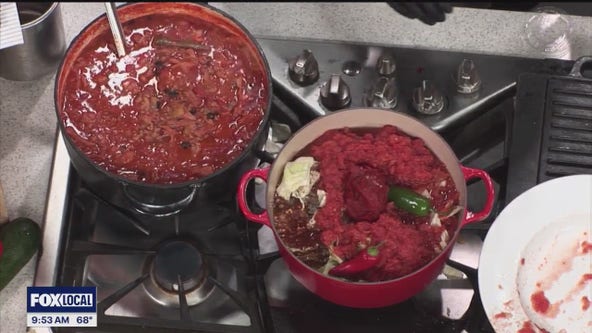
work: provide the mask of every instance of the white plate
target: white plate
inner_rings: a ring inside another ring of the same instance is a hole
[[[516,333],[529,321],[542,327],[549,327],[551,333],[592,332],[592,306],[586,308],[583,304],[583,296],[592,301],[592,280],[583,281],[583,274],[592,273],[592,251],[584,253],[582,242],[592,242],[592,175],[577,175],[554,179],[535,186],[518,197],[505,207],[492,225],[485,240],[480,257],[478,274],[480,295],[486,313],[494,329],[499,333]],[[552,318],[536,314],[532,309],[530,297],[534,291],[539,289],[534,284],[541,281],[547,285],[542,287],[551,303],[551,308],[558,313]],[[573,288],[581,278],[582,283],[580,288]],[[553,303],[563,300],[558,309]],[[535,332],[540,332],[535,325],[531,325]],[[522,302],[518,290],[518,284],[522,293]],[[565,327],[570,328],[562,332]]]

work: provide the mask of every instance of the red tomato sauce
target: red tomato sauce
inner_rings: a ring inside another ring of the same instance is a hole
[[[196,18],[176,15],[155,15],[138,19],[122,24],[127,41],[127,56],[118,58],[109,30],[101,35],[86,48],[75,62],[66,80],[60,117],[68,136],[85,155],[105,170],[131,180],[148,183],[171,184],[197,179],[213,173],[240,155],[253,138],[263,119],[268,98],[269,84],[265,70],[258,60],[258,56],[244,41],[222,28]]]

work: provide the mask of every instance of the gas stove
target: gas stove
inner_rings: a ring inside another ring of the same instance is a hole
[[[97,286],[98,327],[94,329],[61,328],[45,331],[52,332],[273,332],[493,332],[481,306],[477,285],[478,258],[483,240],[491,223],[505,205],[504,195],[507,182],[507,152],[513,108],[515,81],[521,72],[541,66],[538,60],[462,54],[438,51],[403,49],[318,41],[291,41],[260,38],[260,42],[269,60],[274,80],[274,93],[270,130],[260,164],[270,162],[291,134],[312,119],[332,111],[337,102],[348,96],[345,107],[368,105],[396,110],[416,116],[443,135],[463,164],[488,171],[494,180],[497,197],[493,213],[486,221],[464,227],[444,271],[426,290],[404,303],[381,309],[351,309],[328,303],[305,289],[292,278],[280,256],[269,228],[245,221],[234,201],[210,203],[167,217],[155,217],[112,206],[88,189],[71,166],[61,135],[57,135],[45,220],[43,245],[34,284],[38,286]],[[469,209],[478,210],[485,202],[481,183],[470,183],[468,187]],[[252,185],[249,196],[253,205],[263,206],[263,183]]]
[[[291,105],[296,105],[313,117],[327,114],[337,109],[349,107],[379,107],[406,113],[418,118],[433,129],[440,132],[462,125],[514,94],[518,74],[533,66],[533,61],[529,59],[430,50],[390,47],[375,45],[305,40],[306,41],[258,38],[269,62],[276,85],[275,93]]]

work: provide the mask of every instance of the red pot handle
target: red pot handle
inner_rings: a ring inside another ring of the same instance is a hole
[[[461,167],[465,180],[466,181],[475,178],[480,178],[484,182],[487,196],[485,206],[480,212],[474,213],[470,211],[466,210],[465,217],[463,225],[474,222],[478,222],[483,220],[488,217],[492,210],[494,202],[495,194],[493,183],[488,173],[483,170],[470,168],[462,166]]]
[[[251,211],[248,205],[246,197],[246,190],[249,183],[252,179],[257,178],[267,181],[268,171],[269,173],[269,167],[265,168],[259,169],[254,169],[247,172],[241,177],[239,184],[237,196],[238,204],[240,209],[243,214],[248,220],[262,224],[271,227],[271,224],[266,210],[260,214],[256,214]]]

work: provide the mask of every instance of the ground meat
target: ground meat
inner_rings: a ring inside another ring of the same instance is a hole
[[[308,244],[320,242],[324,249],[329,249],[342,260],[348,260],[364,248],[380,244],[381,260],[378,265],[362,274],[360,278],[366,281],[381,281],[393,279],[409,274],[422,267],[439,254],[455,232],[458,224],[458,216],[444,218],[440,213],[440,224],[430,225],[430,217],[419,217],[401,210],[386,199],[389,186],[400,186],[428,196],[436,212],[445,212],[458,204],[458,193],[452,180],[444,165],[425,145],[421,139],[411,137],[401,132],[395,126],[385,126],[379,129],[341,129],[328,131],[300,152],[299,156],[311,156],[317,161],[320,178],[315,186],[326,192],[325,205],[316,211],[314,228],[299,231],[307,222],[310,216],[303,210],[299,201],[281,202],[276,198],[274,209],[275,226],[282,225],[282,233],[277,232],[284,241],[296,244],[304,241]],[[278,221],[278,208],[281,216]]]
[[[314,191],[306,199],[304,208],[298,199],[292,198],[288,201],[276,195],[274,199],[274,218],[276,230],[278,235],[292,252],[307,265],[316,269],[320,268],[327,262],[329,255],[328,248],[320,241],[320,231],[315,225],[310,223],[318,206],[318,200],[315,187],[313,187]]]
[[[388,187],[386,178],[384,174],[373,168],[360,167],[356,165],[351,167],[346,184],[346,189],[344,193],[344,198],[346,206],[346,213],[353,221],[374,221],[378,219],[381,213],[385,210],[387,202]]]

